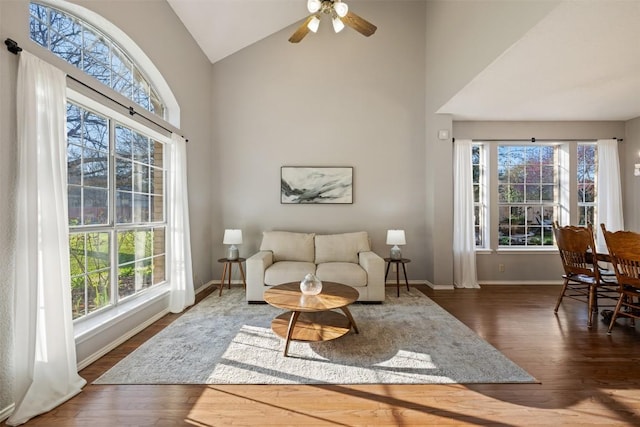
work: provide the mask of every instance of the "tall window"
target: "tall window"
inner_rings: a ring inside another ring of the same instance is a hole
[[[577,149],[577,187],[578,205],[578,225],[584,226],[589,224],[596,225],[595,220],[596,192],[597,154],[597,145],[594,143],[579,143]]]
[[[589,142],[510,143],[507,141],[493,145],[484,143],[475,143],[472,149],[476,242],[476,249],[496,245],[500,248],[542,248],[555,246],[552,229],[553,221],[583,225],[596,223],[597,144]],[[489,193],[495,194],[496,200],[489,203]],[[489,234],[486,230],[496,230]],[[574,185],[573,177],[577,178]]]
[[[68,171],[68,185],[73,317],[78,318],[121,301],[165,280],[165,225],[164,188],[165,177],[163,144],[144,134],[74,103],[67,105]]]
[[[499,145],[498,150],[498,213],[499,217],[498,228],[500,246],[553,246],[552,222],[556,216],[558,205],[557,157],[556,152],[556,147],[551,145],[532,145]]]
[[[121,47],[87,23],[62,11],[36,3],[30,3],[30,38],[37,43],[53,53],[131,100],[147,110],[161,117],[165,115],[165,108],[156,91],[149,83],[140,70]]]
[[[473,187],[474,201],[474,217],[475,245],[479,248],[483,248],[487,246],[486,237],[486,229],[485,222],[487,205],[486,204],[487,197],[486,192],[486,186],[485,159],[484,146],[479,144],[473,144],[472,149]]]
[[[164,145],[169,139],[142,124],[130,120],[112,109],[111,105],[89,100],[76,93],[70,93],[67,108],[67,142],[70,263],[73,318],[77,320],[135,297],[151,287],[164,283],[166,278],[166,209],[165,184],[166,178]],[[32,40],[144,108],[160,116],[164,116],[165,106],[139,68],[116,43],[86,22],[59,10],[36,3],[30,3],[30,35]]]

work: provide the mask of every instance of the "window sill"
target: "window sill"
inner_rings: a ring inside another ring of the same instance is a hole
[[[486,255],[493,254],[495,251],[491,249],[485,248],[477,248],[479,249],[475,249],[475,253],[481,255]]]
[[[77,343],[82,342],[98,334],[102,331],[116,323],[128,317],[134,313],[147,306],[166,296],[170,289],[169,283],[166,283],[150,289],[140,296],[124,302],[103,312],[74,324],[74,337]]]
[[[556,247],[536,248],[529,247],[521,248],[501,248],[496,249],[480,248],[474,250],[477,255],[491,255],[496,253],[521,254],[558,254],[558,250]]]
[[[528,254],[558,254],[558,250],[557,247],[546,247],[534,248],[530,247],[516,248],[504,248],[500,247],[494,252],[501,253],[508,253],[513,254],[517,253]]]

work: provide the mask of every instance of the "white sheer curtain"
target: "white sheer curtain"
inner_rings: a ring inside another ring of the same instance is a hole
[[[168,223],[169,227],[171,261],[170,266],[170,280],[171,286],[169,310],[174,313],[179,313],[195,302],[195,296],[192,272],[188,199],[187,176],[186,141],[180,136],[173,133],[170,154],[169,204],[170,208]]]
[[[14,344],[14,392],[15,410],[7,421],[8,425],[18,425],[41,413],[47,412],[80,392],[86,381],[78,375],[72,319],[69,262],[67,197],[66,126],[66,83],[64,73],[27,52],[20,53],[17,89],[18,168],[17,191],[17,207]]]
[[[454,211],[453,224],[454,286],[461,288],[479,288],[477,281],[475,250],[474,209],[472,163],[471,157],[472,145],[472,140],[455,140],[454,145]]]
[[[604,223],[608,230],[615,231],[624,229],[622,197],[620,174],[620,167],[618,151],[618,141],[615,139],[597,141],[598,172],[597,181],[597,216],[598,224],[594,224],[597,230],[596,243],[598,252],[607,252],[606,245],[601,229],[600,223]]]

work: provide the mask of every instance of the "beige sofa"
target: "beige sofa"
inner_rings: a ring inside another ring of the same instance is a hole
[[[263,292],[267,287],[289,282],[300,282],[307,273],[315,273],[320,280],[348,284],[359,291],[358,301],[379,302],[384,301],[385,295],[384,260],[371,250],[369,238],[367,232],[360,232],[325,235],[317,235],[313,233],[301,233],[282,231],[268,231],[263,233],[263,238],[259,252],[246,260],[246,298],[248,302],[264,302]]]

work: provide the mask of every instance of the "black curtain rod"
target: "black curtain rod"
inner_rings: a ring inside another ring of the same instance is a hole
[[[130,116],[138,115],[143,118],[149,122],[162,129],[169,133],[173,133],[171,130],[161,124],[146,116],[135,111],[135,110],[132,106],[128,106],[118,101],[106,94],[91,86],[68,74],[65,74],[68,78],[76,82],[90,90],[98,94],[122,107],[128,111]],[[8,37],[5,41],[8,51],[12,53],[18,55],[23,49],[13,40]],[[188,138],[184,140],[188,143]]]
[[[509,138],[505,139],[472,139],[473,142],[533,142],[571,142],[575,141],[582,142],[597,142],[597,139],[585,139],[581,138],[567,139],[538,139],[534,138],[524,139],[518,139]],[[623,142],[623,139],[614,137],[613,139],[617,140],[619,142]],[[455,142],[455,138],[452,138],[452,142]]]

